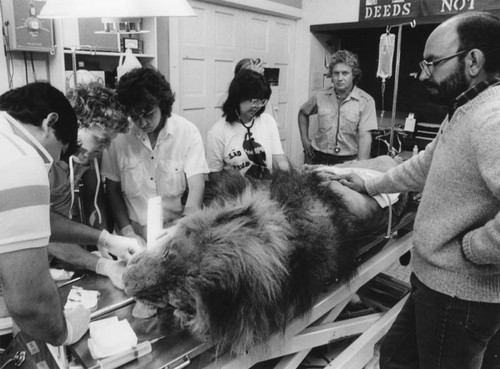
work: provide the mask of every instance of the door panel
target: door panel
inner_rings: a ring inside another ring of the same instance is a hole
[[[265,67],[280,69],[279,86],[273,86],[273,95],[274,115],[278,123],[285,152],[290,155],[288,144],[292,125],[297,123],[291,115],[291,94],[293,61],[295,21],[233,8],[197,1],[189,1],[198,17],[180,18],[179,23],[179,70],[180,76],[179,91],[176,91],[181,114],[198,126],[205,143],[208,130],[222,115],[221,107],[227,95],[227,90],[233,77],[235,63],[244,57],[261,58]]]

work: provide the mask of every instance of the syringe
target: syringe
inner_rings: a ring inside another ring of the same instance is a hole
[[[97,364],[91,367],[90,369],[114,369],[119,367],[151,352],[152,350],[152,344],[164,338],[164,336],[148,341],[145,341],[134,346],[122,352],[108,357],[97,361]]]

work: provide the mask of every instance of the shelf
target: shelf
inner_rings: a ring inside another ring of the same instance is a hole
[[[125,53],[116,52],[96,51],[77,50],[75,55],[81,55],[102,56],[115,56],[119,57]],[[155,58],[155,55],[151,54],[132,54],[135,56],[139,58]],[[66,54],[72,54],[72,50],[64,50],[65,55]]]
[[[102,30],[104,31],[94,31],[95,34],[114,35],[128,35],[143,34],[151,32],[149,30],[133,31],[123,31],[125,30],[117,31],[106,31]]]

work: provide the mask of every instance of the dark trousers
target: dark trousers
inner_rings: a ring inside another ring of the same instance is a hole
[[[412,290],[408,299],[389,331],[382,342],[380,360],[380,369],[487,369],[500,368],[500,304],[472,302],[463,300],[437,292],[427,287],[412,274],[411,278]]]
[[[319,151],[313,150],[316,157],[312,158],[306,155],[305,162],[307,164],[315,164],[332,165],[339,164],[343,163],[347,161],[356,160],[357,156],[356,155],[348,156],[340,156],[324,153]]]

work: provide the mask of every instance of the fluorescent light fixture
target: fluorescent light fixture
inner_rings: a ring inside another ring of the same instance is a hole
[[[56,19],[67,18],[128,18],[132,17],[136,18],[153,17],[190,16],[195,16],[196,14],[186,0],[47,0],[46,4],[41,10],[38,18],[52,18]]]

